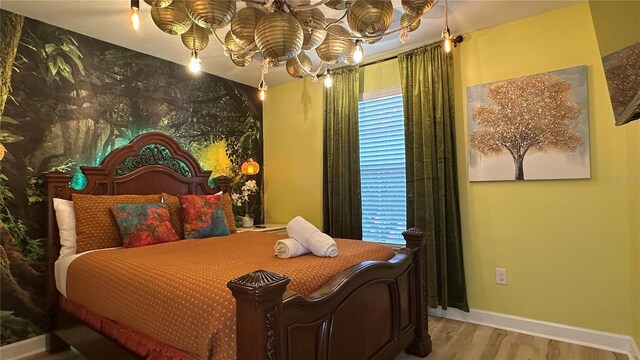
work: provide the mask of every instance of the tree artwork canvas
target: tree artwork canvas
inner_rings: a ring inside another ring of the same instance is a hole
[[[622,125],[631,121],[640,119],[640,42],[634,44],[604,57],[602,60],[612,105],[616,121],[616,125]]]
[[[587,66],[581,66],[572,68],[473,86],[467,88],[468,108],[468,149],[470,181],[557,179],[577,179],[590,177]]]

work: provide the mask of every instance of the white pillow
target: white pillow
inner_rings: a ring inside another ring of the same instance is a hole
[[[74,207],[72,201],[56,198],[53,199],[56,216],[56,220],[58,225],[61,248],[60,251],[60,257],[69,254],[76,254],[77,245],[76,230],[76,223]]]

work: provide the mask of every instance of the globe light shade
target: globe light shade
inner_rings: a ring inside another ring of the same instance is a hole
[[[241,172],[245,175],[255,175],[260,172],[260,167],[258,163],[256,162],[251,158],[250,157],[247,161],[242,164],[241,168]]]
[[[229,52],[233,53],[237,53],[243,50],[243,47],[239,44],[237,40],[233,35],[229,29],[224,39],[224,42],[226,47]]]
[[[297,56],[297,61],[296,56],[286,61],[286,69],[289,75],[295,78],[303,78],[311,72],[312,66],[312,61],[304,52],[300,52]]]
[[[310,50],[315,48],[322,43],[326,35],[326,31],[321,29],[325,27],[327,23],[325,15],[318,8],[312,8],[314,9],[300,11],[296,13],[296,17],[302,26],[304,36],[302,48],[305,50]],[[315,26],[313,28],[309,25]]]
[[[401,2],[405,12],[411,15],[416,16],[420,16],[422,15],[431,9],[435,2],[435,0],[402,0]]]
[[[352,52],[355,45],[353,41],[347,38],[351,36],[350,31],[338,24],[334,24],[327,29],[332,32],[328,32],[323,42],[315,49],[318,56],[321,60],[327,63],[332,64],[342,61],[347,57],[350,52]]]
[[[250,52],[244,55],[240,56],[239,56],[232,54],[230,58],[233,64],[239,67],[246,67],[252,63],[253,59],[253,55],[254,57],[255,52]]]
[[[143,1],[152,7],[154,7],[163,8],[169,6],[172,2],[174,0],[145,0]]]
[[[401,16],[400,23],[401,27],[405,28],[409,31],[407,32],[412,32],[418,29],[420,25],[421,20],[419,17],[415,16],[406,13]]]
[[[151,7],[151,16],[154,23],[163,31],[171,35],[179,35],[185,33],[190,29],[192,22],[186,11],[185,5],[183,0],[174,0],[171,4],[163,8],[155,7]]]
[[[193,23],[190,30],[180,35],[184,46],[191,50],[195,50],[199,51],[203,50],[208,46],[209,40],[209,30],[198,25]]]
[[[244,48],[254,43],[255,39],[256,27],[258,23],[265,15],[263,11],[254,7],[246,7],[238,10],[231,20],[231,27],[230,29],[238,44]]]
[[[188,14],[195,23],[202,27],[208,28],[212,30],[222,28],[228,25],[236,11],[236,0],[186,0],[185,5]]]
[[[284,12],[276,11],[261,18],[256,27],[255,34],[255,40],[256,44],[263,56],[276,62],[283,62],[295,56],[301,51],[304,37],[303,31],[301,26],[293,16]]]
[[[388,29],[391,23],[393,14],[393,5],[391,0],[355,0],[347,11],[347,20],[349,27],[356,36],[369,36],[373,37],[381,35]]]

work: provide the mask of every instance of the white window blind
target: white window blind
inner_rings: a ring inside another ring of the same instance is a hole
[[[401,234],[406,228],[406,181],[404,127],[403,106],[401,94],[391,95],[367,99],[359,102],[359,128],[362,205],[362,220],[363,240],[393,244],[395,243],[404,244],[404,240]]]

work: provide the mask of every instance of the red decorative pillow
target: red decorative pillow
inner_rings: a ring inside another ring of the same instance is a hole
[[[149,245],[166,242],[175,241],[180,239],[176,233],[170,221],[170,215],[166,204],[158,203],[153,204],[119,204],[114,206],[112,210],[123,239],[124,247],[136,247]]]
[[[183,212],[184,237],[187,239],[212,237],[230,235],[230,230],[226,219],[224,206],[221,195],[180,195],[179,197]]]

